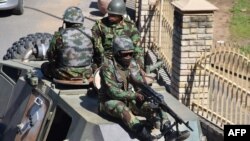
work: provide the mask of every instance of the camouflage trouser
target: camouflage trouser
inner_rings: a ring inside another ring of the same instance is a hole
[[[92,75],[92,70],[90,66],[85,68],[80,67],[78,68],[68,67],[58,68],[55,62],[46,62],[42,64],[41,68],[44,75],[49,78],[53,78],[65,80],[71,80],[73,78],[78,78],[87,79],[91,77]]]
[[[168,121],[167,113],[159,109],[157,111],[152,109],[149,105],[149,103],[145,102],[139,107],[137,106],[135,101],[129,102],[128,107],[124,102],[117,100],[108,100],[108,101],[100,103],[100,111],[105,113],[109,115],[117,118],[122,119],[122,120],[128,128],[132,130],[133,129],[132,127],[137,124],[141,122],[140,121],[136,116],[140,116],[144,117],[156,128],[160,129],[160,126],[167,121]]]

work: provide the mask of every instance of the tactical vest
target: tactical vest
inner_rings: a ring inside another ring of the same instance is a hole
[[[135,61],[136,60],[132,60],[128,70],[129,71],[128,74],[124,74],[127,72],[121,70],[118,68],[116,62],[115,64],[115,60],[114,63],[111,61],[109,61],[113,63],[109,63],[112,64],[115,66],[115,68],[114,66],[115,72],[115,77],[118,84],[119,85],[123,85],[123,89],[126,90],[131,89],[132,87],[128,81],[128,79],[129,75],[130,75],[135,78],[140,74],[140,71]]]
[[[129,37],[131,37],[132,36],[130,30],[129,32],[129,28],[133,22],[126,18],[123,21],[125,25],[125,26],[119,24],[109,25],[107,24],[110,24],[108,20],[108,17],[107,17],[102,20],[98,20],[97,23],[97,25],[100,31],[102,38],[102,45],[104,49],[104,53],[105,57],[110,58],[108,59],[112,58],[113,54],[112,45],[114,37],[118,35],[118,36],[125,35]]]
[[[60,49],[59,58],[59,63],[64,66],[69,67],[83,67],[91,65],[93,53],[93,46],[90,35],[89,35],[86,33],[84,28],[68,28],[61,30],[62,39],[63,43],[63,48]]]

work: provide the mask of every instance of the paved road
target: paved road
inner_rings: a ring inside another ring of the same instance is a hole
[[[29,34],[33,34],[39,32],[45,33],[44,32],[53,34],[62,24],[61,18],[63,14],[65,9],[70,6],[78,6],[82,8],[83,12],[86,17],[85,24],[88,27],[92,27],[94,19],[100,18],[103,15],[99,15],[96,0],[25,0],[24,3],[25,8],[25,13],[20,16],[16,15],[12,15],[8,12],[4,11],[5,12],[1,11],[0,16],[0,45],[1,43],[0,52],[0,58],[1,60],[6,53],[6,50],[11,47],[14,42],[19,40],[19,38],[27,36]]]

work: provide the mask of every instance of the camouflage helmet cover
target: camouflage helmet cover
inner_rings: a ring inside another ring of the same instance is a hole
[[[116,55],[121,51],[132,51],[133,53],[134,49],[134,46],[132,41],[129,37],[125,36],[118,36],[114,37],[114,38],[112,46],[114,55]]]
[[[76,7],[70,7],[66,9],[63,16],[63,20],[66,22],[73,23],[77,23],[82,24],[84,20],[84,15],[83,17],[82,10],[80,8]]]
[[[126,14],[126,5],[123,0],[112,0],[109,4],[107,10],[107,11],[109,14],[122,15],[122,16]]]

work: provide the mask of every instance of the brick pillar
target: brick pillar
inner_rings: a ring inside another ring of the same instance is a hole
[[[172,3],[175,6],[174,19],[173,55],[172,62],[171,92],[171,93],[180,100],[180,101],[188,106],[192,103],[192,101],[198,100],[200,96],[204,96],[204,93],[207,93],[208,81],[209,79],[207,74],[203,73],[198,78],[196,67],[195,68],[196,61],[201,55],[204,50],[208,50],[212,47],[213,41],[213,26],[214,12],[217,8],[211,4],[204,0],[179,0]],[[202,84],[203,90],[200,89],[200,80],[203,80]],[[197,1],[201,2],[203,4],[197,4]]]

